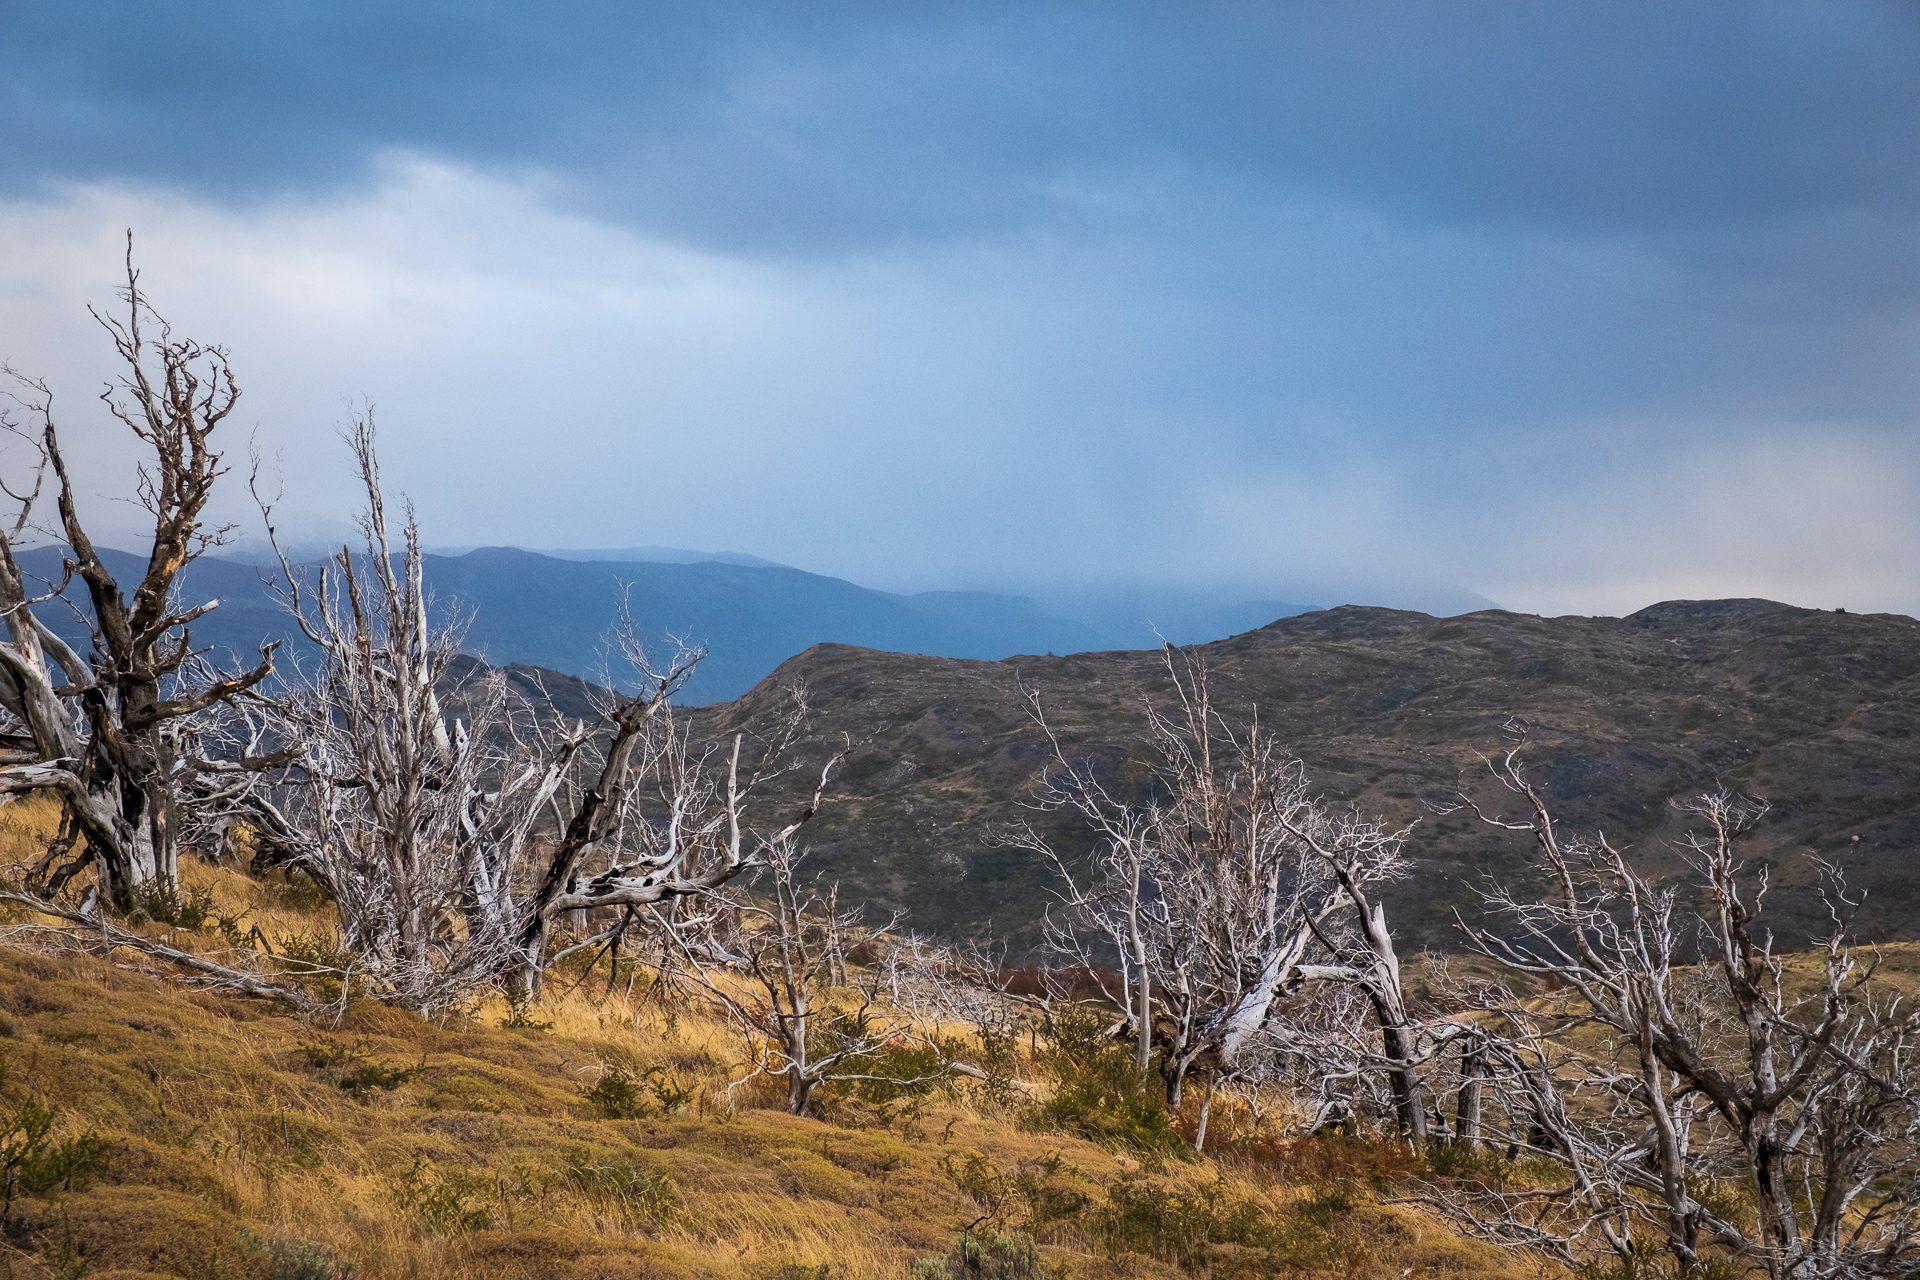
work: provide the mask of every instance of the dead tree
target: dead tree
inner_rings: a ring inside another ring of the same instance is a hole
[[[1332,817],[1312,794],[1302,764],[1279,750],[1256,717],[1234,727],[1214,708],[1204,668],[1181,660],[1169,645],[1165,656],[1177,702],[1171,714],[1148,710],[1158,797],[1136,807],[1115,799],[1086,765],[1070,761],[1054,738],[1058,766],[1042,785],[1038,808],[1077,813],[1102,837],[1090,880],[1080,876],[1029,826],[1015,841],[1052,859],[1062,879],[1065,910],[1049,920],[1050,944],[1091,974],[1101,974],[1103,959],[1118,958],[1118,988],[1106,993],[1119,1010],[1144,1072],[1157,1039],[1168,1102],[1179,1106],[1189,1074],[1202,1068],[1211,1084],[1247,1070],[1284,993],[1311,979],[1351,981],[1368,975],[1397,1033],[1406,1024],[1390,940],[1357,941],[1385,933],[1384,917],[1365,897],[1365,886],[1400,875],[1399,834],[1352,817]],[[1371,947],[1376,958],[1363,967],[1348,962]]]
[[[759,780],[783,767],[805,720],[800,703],[775,742],[695,748],[671,703],[704,654],[682,647],[666,665],[654,666],[628,623],[620,640],[641,681],[636,692],[608,694],[599,723],[567,720],[513,698],[500,671],[488,669],[455,687],[448,680],[460,633],[432,616],[417,526],[409,510],[398,549],[390,537],[370,414],[347,432],[369,503],[361,522],[362,545],[310,570],[282,559],[282,595],[293,619],[321,656],[267,712],[267,735],[288,766],[253,789],[279,861],[312,875],[338,904],[344,940],[377,995],[410,1008],[436,1009],[472,990],[501,980],[537,993],[557,918],[604,908],[623,909],[607,940],[638,918],[637,909],[710,893],[750,868],[813,816],[840,753],[829,752],[810,800],[771,833],[754,827],[747,810]]]
[[[359,519],[362,544],[309,571],[282,560],[281,590],[290,616],[319,653],[312,669],[299,671],[268,713],[271,735],[290,757],[286,771],[260,794],[284,829],[273,831],[276,861],[317,881],[337,906],[342,942],[374,995],[410,1008],[432,1012],[484,984],[511,961],[521,921],[516,888],[525,841],[513,839],[535,816],[545,778],[512,772],[502,741],[509,731],[505,682],[489,671],[456,691],[467,716],[456,721],[443,704],[460,633],[430,619],[417,526],[409,510],[398,555],[390,537],[370,415],[362,417],[348,431],[369,505]]]
[[[93,312],[112,341],[125,371],[99,398],[147,451],[139,473],[138,498],[154,520],[145,570],[129,596],[102,558],[83,525],[78,494],[61,450],[52,393],[45,383],[12,373],[26,422],[2,415],[0,422],[36,454],[30,478],[4,490],[16,505],[14,520],[0,535],[0,603],[8,637],[0,646],[0,792],[52,789],[63,804],[66,830],[29,878],[39,890],[55,895],[90,865],[107,901],[125,905],[136,887],[175,876],[179,842],[181,789],[197,768],[177,750],[181,727],[197,714],[260,684],[273,670],[269,643],[253,671],[188,680],[183,675],[192,654],[189,625],[218,606],[215,600],[184,608],[174,593],[182,569],[219,542],[225,530],[206,528],[201,519],[217,479],[227,471],[212,438],[240,396],[224,350],[177,337],[140,290],[129,243],[123,317]],[[57,523],[49,532],[66,544],[63,582],[40,596],[31,591],[14,554],[24,536],[36,531],[31,514],[48,471],[56,482]],[[88,593],[92,653],[85,659],[36,615],[77,577]]]
[[[1388,1078],[1398,1130],[1417,1145],[1427,1141],[1429,1125],[1421,1072],[1435,1045],[1458,1034],[1458,1027],[1426,1028],[1410,1012],[1401,977],[1401,967],[1383,904],[1370,896],[1369,885],[1401,870],[1398,848],[1406,835],[1352,812],[1333,813],[1313,805],[1282,816],[1286,831],[1317,858],[1332,886],[1326,895],[1330,907],[1305,920],[1328,959],[1294,966],[1296,979],[1349,983],[1363,992],[1372,1008],[1381,1040],[1380,1063]],[[1348,927],[1336,935],[1328,926],[1328,917],[1343,919]]]
[[[683,650],[663,670],[652,666],[629,625],[622,629],[624,652],[646,681],[637,694],[616,696],[603,713],[605,738],[590,744],[584,784],[558,794],[559,831],[537,888],[529,900],[520,939],[521,972],[530,991],[536,989],[553,920],[565,913],[620,907],[625,912],[709,895],[744,873],[775,860],[819,810],[834,772],[852,748],[851,741],[821,750],[808,797],[764,827],[753,820],[753,802],[762,784],[778,774],[805,767],[797,755],[808,719],[804,691],[795,688],[789,708],[768,736],[752,741],[737,733],[728,744],[694,747],[685,724],[674,716],[670,698],[685,682],[704,652]],[[571,756],[581,745],[569,738],[560,750]]]
[[[732,901],[744,926],[734,944],[743,956],[736,975],[715,972],[691,946],[683,952],[700,990],[730,1018],[749,1040],[749,1071],[728,1089],[728,1093],[761,1076],[779,1079],[786,1088],[786,1109],[793,1115],[805,1114],[821,1087],[838,1082],[872,1081],[909,1086],[931,1083],[951,1073],[944,1061],[927,1073],[890,1071],[875,1057],[895,1048],[932,1045],[908,1020],[883,1011],[876,1001],[882,976],[876,971],[849,985],[846,967],[848,950],[879,938],[886,930],[864,924],[858,911],[840,911],[835,893],[807,887],[798,881],[803,855],[788,835],[766,849],[761,867],[772,898],[764,902],[736,895]]]
[[[1527,811],[1511,820],[1466,804],[1493,826],[1530,833],[1550,889],[1537,899],[1496,889],[1489,904],[1508,921],[1506,932],[1461,923],[1473,947],[1513,970],[1563,986],[1559,999],[1501,1001],[1499,1029],[1489,1045],[1489,1088],[1509,1143],[1566,1169],[1568,1183],[1538,1192],[1451,1187],[1435,1199],[1479,1231],[1582,1262],[1592,1241],[1626,1261],[1648,1231],[1683,1270],[1699,1267],[1715,1248],[1778,1279],[1902,1275],[1920,1266],[1920,1185],[1913,1174],[1920,1136],[1920,1022],[1905,999],[1872,983],[1874,963],[1858,964],[1845,942],[1852,905],[1835,868],[1820,868],[1833,923],[1797,977],[1760,923],[1767,875],[1748,872],[1737,851],[1738,838],[1765,812],[1764,803],[1720,792],[1687,806],[1706,827],[1683,845],[1688,887],[1705,897],[1702,918],[1688,922],[1679,885],[1655,885],[1602,836],[1591,841],[1563,840],[1542,797],[1523,775],[1517,745],[1493,769]],[[1755,1222],[1741,1222],[1709,1190],[1748,1188],[1755,1199]]]

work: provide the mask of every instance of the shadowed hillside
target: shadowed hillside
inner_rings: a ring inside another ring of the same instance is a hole
[[[1784,945],[1801,945],[1825,908],[1796,888],[1809,882],[1806,852],[1840,860],[1867,898],[1858,923],[1868,937],[1920,934],[1920,889],[1908,867],[1920,840],[1920,744],[1912,733],[1920,699],[1920,624],[1905,616],[1826,613],[1757,600],[1661,603],[1626,618],[1543,618],[1494,610],[1446,619],[1359,606],[1309,613],[1194,650],[1213,671],[1216,699],[1229,714],[1258,708],[1263,724],[1300,754],[1323,790],[1415,826],[1410,848],[1418,870],[1387,897],[1407,940],[1448,946],[1452,909],[1473,910],[1479,877],[1517,875],[1528,859],[1525,839],[1427,809],[1464,786],[1495,795],[1477,754],[1502,751],[1509,717],[1529,724],[1532,771],[1568,832],[1601,827],[1650,865],[1668,864],[1687,820],[1668,801],[1720,785],[1758,793],[1776,805],[1748,845],[1776,871],[1772,911]],[[758,724],[798,681],[808,687],[819,730],[866,740],[841,777],[844,796],[809,829],[827,873],[910,913],[910,926],[952,936],[985,923],[1031,941],[1050,877],[1032,857],[999,846],[994,828],[1036,817],[1020,805],[1051,760],[1023,702],[1022,689],[1037,692],[1070,754],[1090,760],[1117,792],[1140,795],[1149,762],[1139,744],[1144,704],[1168,696],[1161,655],[1126,651],[968,663],[822,645],[794,658],[746,698],[712,712],[719,730]],[[1068,848],[1085,841],[1074,826],[1053,822]]]

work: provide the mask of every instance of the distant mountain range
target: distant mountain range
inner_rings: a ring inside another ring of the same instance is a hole
[[[829,638],[873,648],[943,656],[997,658],[1019,653],[1069,652],[1102,647],[1102,637],[1085,626],[1045,614],[1028,599],[980,593],[888,594],[796,569],[745,566],[714,561],[687,563],[571,561],[508,548],[483,548],[455,558],[429,557],[425,571],[436,596],[471,614],[467,649],[491,662],[519,661],[618,684],[627,684],[631,674],[608,660],[604,643],[624,594],[645,642],[665,649],[673,635],[710,650],[685,695],[690,703],[724,701],[745,693],[787,658]]]
[[[563,549],[531,548],[534,553],[562,560],[625,563],[662,563],[683,564],[713,562],[759,568],[787,568],[791,566],[746,553],[730,551],[706,551],[651,545],[611,549]],[[482,548],[471,546],[432,548],[433,553],[444,557],[457,557]]]
[[[609,653],[608,640],[624,598],[646,644],[665,655],[676,636],[710,651],[683,697],[692,704],[730,700],[744,694],[785,660],[818,643],[835,643],[928,656],[993,660],[1015,655],[1146,647],[1155,641],[1145,615],[1130,636],[1049,613],[1025,597],[979,592],[889,593],[728,552],[728,559],[689,560],[700,553],[667,548],[630,548],[631,554],[666,554],[667,559],[615,561],[590,558],[622,552],[566,552],[559,556],[495,546],[425,558],[427,585],[445,616],[465,621],[465,651],[492,663],[539,666],[591,680],[626,686],[634,675]],[[268,570],[252,563],[208,555],[186,568],[179,589],[191,603],[218,598],[222,606],[193,626],[194,643],[244,663],[265,639],[283,639],[287,658],[298,659],[306,646],[268,589]],[[1179,641],[1215,638],[1306,609],[1279,601],[1221,608],[1188,608],[1168,635]],[[20,556],[25,571],[58,582],[61,549],[45,546]],[[40,613],[50,626],[72,640],[85,640],[86,628],[80,614],[49,604]],[[145,558],[114,550],[101,554],[128,591],[140,579]],[[74,586],[66,596],[84,608],[85,592]]]

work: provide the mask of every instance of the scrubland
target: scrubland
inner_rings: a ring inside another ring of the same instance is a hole
[[[698,1001],[662,988],[646,969],[561,973],[533,1008],[488,998],[434,1022],[347,995],[336,1016],[300,1017],[283,1005],[196,988],[138,956],[76,951],[16,917],[0,950],[0,1151],[10,1191],[0,1273],[14,1278],[257,1277],[261,1280],[411,1280],[416,1277],[746,1277],[791,1280],[948,1274],[944,1260],[964,1236],[974,1252],[952,1274],[1095,1277],[1208,1275],[1535,1276],[1532,1260],[1463,1240],[1415,1208],[1387,1203],[1419,1169],[1404,1146],[1379,1139],[1291,1137],[1217,1102],[1208,1160],[1181,1159],[1177,1139],[1196,1117],[1151,1118],[1032,1034],[992,1047],[1027,1090],[996,1078],[921,1089],[838,1085],[808,1119],[784,1114],[780,1089],[737,1082],[747,1056],[739,1035]],[[143,930],[208,953],[255,929],[278,950],[325,951],[330,909],[300,888],[193,863],[181,875],[191,928],[148,922]],[[53,810],[22,801],[0,810],[0,841],[44,841]]]

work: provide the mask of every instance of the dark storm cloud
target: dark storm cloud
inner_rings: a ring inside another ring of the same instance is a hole
[[[1920,608],[1920,435],[1920,6],[1875,3],[791,4],[16,3],[0,7],[0,248],[0,353],[81,376],[89,334],[57,327],[103,291],[121,228],[139,225],[156,288],[206,333],[241,336],[256,407],[309,483],[322,472],[328,405],[365,390],[391,414],[390,459],[445,542],[723,545],[899,588],[1232,579],[1248,598],[1328,599],[1356,580],[1458,582],[1524,608],[1635,608],[1663,594],[1773,594],[1808,602]],[[524,450],[528,421],[565,447]],[[677,479],[635,503],[635,475]]]
[[[233,198],[359,179],[378,150],[399,146],[479,164],[545,170],[579,206],[698,244],[825,253],[902,239],[1069,225],[1122,217],[1143,188],[1196,176],[1245,184],[1247,199],[1300,188],[1435,219],[1508,220],[1589,231],[1671,234],[1846,210],[1909,217],[1920,207],[1920,11],[1901,4],[1636,5],[1600,4],[1085,5],[179,4],[128,6],[13,3],[4,16],[6,102],[0,168],[16,189],[47,178],[139,177]]]

